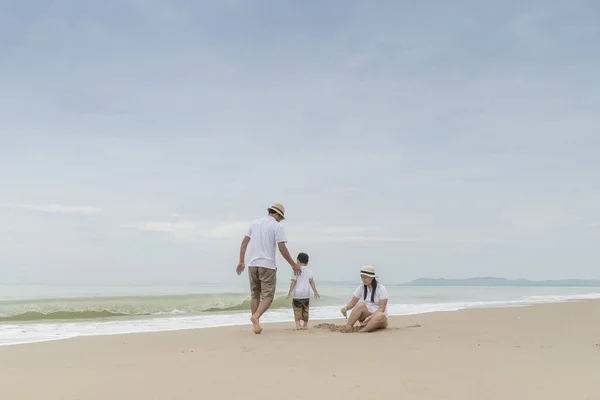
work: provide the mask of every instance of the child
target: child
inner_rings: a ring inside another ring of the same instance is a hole
[[[288,298],[293,295],[293,300],[292,302],[296,326],[296,330],[306,330],[308,325],[309,313],[310,288],[312,287],[315,299],[319,299],[320,297],[314,283],[312,271],[307,267],[309,259],[309,256],[305,253],[298,253],[297,260],[301,268],[301,274],[297,276],[293,275],[291,279],[291,283],[288,295]],[[300,321],[303,321],[303,326],[300,325]]]

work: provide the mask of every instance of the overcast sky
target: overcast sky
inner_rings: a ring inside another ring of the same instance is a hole
[[[288,219],[284,223],[291,253],[309,252],[316,280],[356,280],[359,265],[372,264],[385,282],[400,282],[420,277],[600,278],[600,5],[594,1],[301,1],[33,0],[3,0],[0,11],[0,282],[95,283],[202,282],[247,283],[247,276],[235,276],[239,244],[251,220],[264,216],[271,202],[283,202]],[[289,266],[280,258],[283,279],[289,276]]]

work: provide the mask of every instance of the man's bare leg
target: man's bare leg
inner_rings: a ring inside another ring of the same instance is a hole
[[[295,322],[296,326],[296,330],[301,330],[302,328],[300,322],[301,322],[300,320],[296,320]]]
[[[251,298],[251,314],[254,315],[258,309],[260,301],[260,299]]]
[[[253,332],[256,334],[260,334],[263,330],[260,325],[259,321],[261,316],[263,315],[266,310],[268,310],[273,300],[269,298],[264,298],[259,303],[256,311],[252,315],[250,319],[253,325]]]
[[[302,329],[305,330],[309,329],[308,328],[308,321],[303,321]]]

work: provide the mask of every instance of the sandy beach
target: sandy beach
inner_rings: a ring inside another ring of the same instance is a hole
[[[310,331],[292,331],[293,323],[266,324],[261,335],[252,334],[249,326],[241,326],[168,332],[86,337],[50,342],[0,347],[0,399],[199,399],[203,398],[236,399],[323,399],[334,398],[357,399],[383,398],[396,399],[569,399],[600,399],[600,301],[585,301],[514,308],[482,309],[393,317],[387,330],[369,334],[333,332],[313,327],[325,321],[312,321]]]

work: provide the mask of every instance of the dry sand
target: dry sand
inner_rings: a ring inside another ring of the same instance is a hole
[[[589,301],[516,308],[470,310],[391,318],[389,329],[369,334],[334,332],[313,327],[319,322],[313,322],[309,331],[293,331],[293,324],[265,324],[262,335],[253,335],[250,326],[154,333],[89,337],[42,343],[0,347],[0,400],[32,399],[316,399],[474,399],[489,400],[498,399],[559,400],[600,399],[600,301]]]

